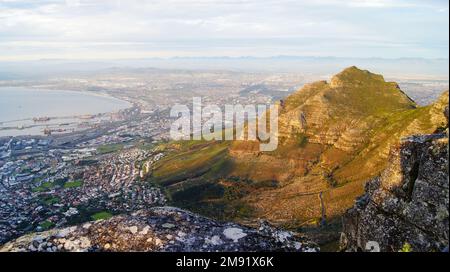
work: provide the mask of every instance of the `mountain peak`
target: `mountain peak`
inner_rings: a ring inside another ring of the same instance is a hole
[[[383,76],[378,74],[372,73],[367,70],[362,70],[355,66],[352,66],[345,69],[341,72],[332,77],[330,84],[331,87],[334,88],[341,87],[347,85],[363,85],[372,84],[375,82],[384,83],[385,81]]]
[[[447,90],[442,93],[434,104],[440,104],[444,105],[444,106],[449,104],[449,91]]]
[[[298,91],[294,93],[285,100],[284,113],[298,108],[307,106],[311,109],[324,109],[327,113],[334,112],[334,116],[342,117],[357,114],[351,118],[367,117],[368,115],[379,114],[384,115],[402,110],[415,108],[416,104],[401,90],[397,83],[393,82],[386,82],[383,76],[369,71],[360,69],[354,65],[343,70],[332,77],[330,82],[320,81],[308,84]]]

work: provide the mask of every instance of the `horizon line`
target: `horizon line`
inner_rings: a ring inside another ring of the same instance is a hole
[[[191,59],[228,59],[232,60],[247,59],[275,59],[302,58],[306,59],[310,58],[321,59],[346,59],[369,60],[421,60],[444,61],[449,61],[449,57],[437,57],[433,58],[423,57],[358,57],[336,56],[324,56],[314,55],[310,56],[306,55],[283,55],[261,56],[252,56],[248,55],[240,56],[228,56],[224,55],[208,56],[200,56],[182,56],[160,57],[144,57],[140,58],[136,57],[124,58],[81,58],[77,59],[73,58],[53,58],[31,59],[26,60],[24,59],[10,60],[0,59],[0,62],[22,62],[55,61],[125,61],[152,60],[168,60]]]

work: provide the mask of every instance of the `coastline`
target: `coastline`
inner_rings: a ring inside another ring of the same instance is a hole
[[[130,110],[137,107],[137,105],[131,101],[113,96],[107,93],[101,92],[101,93],[82,90],[63,90],[59,89],[43,88],[39,86],[13,85],[15,86],[0,86],[0,93],[2,88],[15,88],[39,92],[40,91],[56,92],[60,94],[66,93],[106,99],[112,102],[122,103],[126,103],[126,106],[116,110],[68,115],[40,116],[35,116],[24,118],[9,120],[4,120],[0,121],[0,132],[4,132],[12,130],[16,132],[9,135],[6,133],[0,133],[0,138],[7,137],[34,136],[45,136],[44,132],[29,131],[34,128],[50,126],[54,127],[66,127],[70,128],[70,131],[62,130],[66,133],[72,133],[72,132],[85,130],[88,128],[75,128],[74,126],[83,124],[89,126],[103,121],[109,115],[118,114],[124,111]],[[41,118],[43,117],[48,118],[48,120],[41,122],[33,120],[36,118]],[[23,130],[23,133],[17,133],[18,130]]]

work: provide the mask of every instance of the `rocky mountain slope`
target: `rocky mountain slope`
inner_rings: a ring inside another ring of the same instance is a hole
[[[396,83],[386,82],[382,76],[354,67],[350,67],[331,78],[330,82],[322,81],[309,84],[280,102],[279,125],[280,143],[277,150],[272,152],[259,152],[259,143],[250,141],[218,142],[188,142],[170,143],[164,146],[168,155],[164,159],[152,166],[148,180],[164,187],[173,204],[219,219],[236,220],[248,223],[257,218],[265,218],[276,224],[295,228],[312,225],[339,218],[353,203],[355,198],[363,194],[365,181],[378,175],[386,166],[390,148],[399,142],[401,138],[414,134],[430,134],[446,123],[442,110],[448,103],[448,91],[432,105],[420,107],[399,89]]]
[[[397,146],[391,150],[388,166],[381,175],[373,179],[366,184],[365,194],[357,200],[355,206],[347,211],[343,218],[343,232],[341,238],[341,244],[342,248],[349,251],[366,250],[397,251],[401,250],[424,251],[439,251],[448,250],[449,238],[449,208],[448,143],[448,124],[446,132],[420,136],[413,136],[406,138]],[[448,120],[448,105],[446,111]]]
[[[94,251],[154,251],[177,252],[253,251],[317,251],[318,249],[314,244],[306,242],[304,238],[296,236],[292,233],[274,228],[263,221],[257,230],[232,223],[220,223],[177,208],[167,207],[159,207],[146,210],[141,210],[129,215],[116,216],[110,219],[86,223],[82,225],[26,235],[0,247],[0,252],[17,251],[46,252],[69,251],[73,252]]]
[[[161,188],[172,205],[186,209],[164,207],[150,208],[133,213],[71,227],[26,235],[2,246],[0,251],[315,251],[319,249],[303,237],[270,226],[264,219],[275,225],[303,232],[308,229],[319,229],[320,241],[332,242],[341,231],[339,223],[344,215],[341,245],[347,251],[379,249],[383,251],[397,251],[404,248],[420,251],[439,251],[448,246],[448,92],[444,93],[434,104],[420,108],[401,91],[395,83],[385,81],[383,77],[351,66],[332,78],[329,82],[322,81],[310,84],[280,102],[279,127],[280,145],[274,152],[259,152],[257,141],[186,141],[162,143],[156,149],[165,156],[157,161],[145,161],[145,181]],[[215,219],[209,219],[193,213],[192,211]],[[447,113],[447,120],[442,113],[445,108]]]

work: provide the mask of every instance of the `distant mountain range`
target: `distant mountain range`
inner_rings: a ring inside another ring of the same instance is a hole
[[[204,70],[221,70],[255,72],[289,72],[322,75],[330,75],[338,72],[344,68],[353,65],[364,67],[384,74],[388,74],[392,77],[398,77],[434,79],[441,79],[448,80],[449,66],[449,59],[402,58],[398,59],[378,58],[355,58],[333,57],[285,56],[263,57],[219,57],[189,57],[155,58],[112,60],[70,60],[48,59],[30,61],[0,62],[0,80],[17,79],[44,78],[97,71],[113,68],[129,69],[138,68],[179,69]]]

